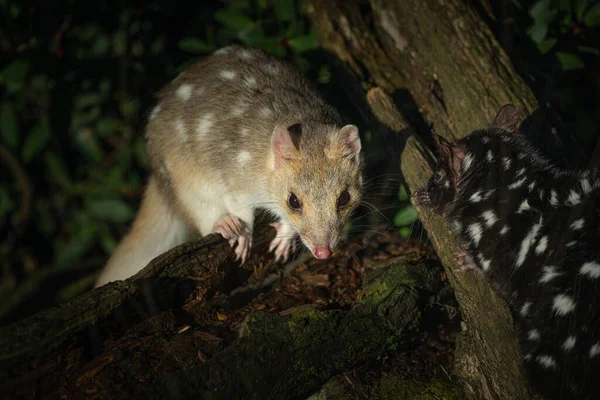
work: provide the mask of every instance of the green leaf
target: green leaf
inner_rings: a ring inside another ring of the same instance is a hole
[[[300,54],[318,48],[319,44],[316,38],[312,35],[305,35],[307,36],[302,36],[291,39],[288,42],[289,46],[297,53]]]
[[[215,50],[215,47],[199,39],[190,37],[181,39],[178,43],[178,47],[182,50],[187,52],[194,53],[198,54],[209,53]]]
[[[92,92],[88,92],[77,96],[74,101],[75,107],[81,109],[97,105],[104,103],[106,96],[104,93]]]
[[[285,22],[293,20],[295,15],[294,0],[277,0],[274,2],[275,8],[275,12],[277,20],[281,22]]]
[[[556,52],[556,55],[564,71],[574,70],[583,68],[585,65],[583,61],[578,57],[572,53],[562,52]]]
[[[399,188],[398,195],[398,199],[401,201],[407,201],[408,199],[408,195],[406,189],[404,185],[400,185]]]
[[[21,60],[17,60],[12,62],[5,67],[0,72],[0,83],[6,85],[7,91],[9,94],[14,93],[22,88],[24,84],[26,76],[29,70],[29,62]]]
[[[238,12],[231,11],[224,9],[220,9],[222,10],[217,10],[214,14],[214,19],[233,31],[237,32],[254,27],[255,23],[253,20],[246,15]]]
[[[105,221],[121,223],[129,222],[133,216],[134,212],[130,205],[122,200],[118,199],[95,199],[87,202],[86,208],[92,216]]]
[[[15,114],[15,112],[11,104],[7,102],[4,102],[0,110],[0,133],[2,140],[7,146],[13,150],[17,149],[19,142],[19,124]]]
[[[394,224],[397,226],[405,226],[409,225],[418,220],[418,215],[415,209],[411,205],[407,205],[398,211],[394,218]]]
[[[530,15],[535,20],[535,24],[539,24],[548,25],[553,22],[558,12],[551,7],[551,0],[540,0],[534,4],[530,11]]]
[[[528,35],[535,43],[539,43],[543,41],[546,37],[548,30],[548,25],[546,24],[535,24],[526,30]]]
[[[45,156],[45,163],[47,170],[50,174],[50,179],[59,185],[63,189],[66,191],[70,191],[73,185],[71,180],[68,174],[63,165],[58,158],[54,152],[48,152]]]
[[[538,43],[537,46],[541,54],[545,54],[549,52],[555,45],[557,43],[557,39],[555,38],[550,38]]]
[[[99,120],[96,125],[96,130],[97,134],[101,137],[107,137],[119,132],[123,131],[126,127],[126,125],[123,120],[111,117],[106,117]]]
[[[588,0],[572,0],[573,6],[577,20],[581,20],[588,3]]]
[[[591,7],[585,14],[583,18],[584,24],[589,27],[596,27],[600,26],[600,3],[597,3]]]
[[[411,226],[402,226],[404,227],[400,227],[398,231],[399,235],[403,237],[410,237],[412,230],[410,227]]]
[[[78,147],[82,154],[94,162],[99,163],[104,159],[105,155],[104,151],[98,139],[90,128],[82,128],[78,130],[76,137],[76,143]]]
[[[55,262],[57,268],[66,267],[80,259],[95,243],[94,237],[96,232],[95,227],[91,225],[87,226],[83,225],[78,231],[74,233],[65,245],[57,245],[56,250],[57,248]]]
[[[118,56],[122,56],[126,53],[127,49],[127,36],[126,32],[122,30],[119,30],[114,33],[113,38],[113,45],[114,53]]]
[[[30,162],[34,157],[38,155],[40,151],[44,148],[47,143],[49,139],[49,127],[48,122],[46,118],[40,119],[27,136],[24,143],[22,151],[22,158],[25,163]]]
[[[600,49],[592,47],[586,46],[578,46],[577,48],[580,52],[589,53],[598,56],[600,56]]]
[[[13,211],[15,206],[15,202],[9,192],[4,186],[0,186],[0,216],[4,216],[7,215]]]

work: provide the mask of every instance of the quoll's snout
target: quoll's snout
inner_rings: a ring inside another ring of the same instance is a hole
[[[332,252],[330,248],[327,246],[316,246],[313,251],[315,258],[320,259],[327,259],[331,256]]]
[[[423,189],[418,189],[413,192],[411,196],[411,201],[413,205],[418,206],[422,206],[426,205],[429,201],[429,198],[427,192]]]

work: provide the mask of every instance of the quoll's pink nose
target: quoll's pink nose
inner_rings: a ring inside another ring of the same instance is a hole
[[[330,257],[332,253],[330,249],[327,247],[316,246],[314,250],[314,254],[317,259],[326,259]]]

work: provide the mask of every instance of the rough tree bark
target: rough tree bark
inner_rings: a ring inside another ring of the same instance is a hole
[[[232,286],[230,266],[239,271],[238,263],[232,263],[233,253],[226,241],[217,235],[210,235],[199,241],[180,246],[158,257],[137,275],[125,281],[112,283],[90,292],[61,307],[47,310],[0,330],[0,388],[5,398],[83,399],[139,398],[266,399],[305,399],[337,373],[375,358],[391,348],[414,340],[423,316],[432,305],[441,301],[438,294],[444,285],[439,278],[440,271],[422,264],[407,264],[401,258],[370,263],[368,275],[359,302],[350,310],[319,311],[309,306],[296,307],[281,314],[251,313],[244,318],[237,333],[220,324],[219,310],[239,307],[232,298],[218,293],[225,282]],[[447,382],[418,383],[409,393],[431,393],[444,398],[461,398],[454,384]],[[330,261],[345,263],[347,256],[341,255]],[[102,349],[94,349],[94,335]]]
[[[474,130],[488,127],[499,108],[508,102],[516,105],[524,115],[531,115],[539,107],[533,93],[515,71],[510,61],[474,7],[477,3],[464,0],[372,0],[367,2],[306,0],[302,3],[323,46],[338,59],[356,80],[354,85],[348,80],[349,96],[356,96],[356,81],[364,90],[364,96],[372,114],[390,129],[389,135],[400,134],[406,140],[401,156],[400,167],[410,193],[419,187],[431,172],[428,162],[432,155],[424,144],[429,138],[428,126],[435,127],[436,132],[449,139],[463,137]],[[529,397],[518,353],[518,347],[509,311],[479,274],[461,274],[452,255],[457,249],[447,225],[441,219],[421,211],[421,220],[445,266],[460,305],[464,323],[464,331],[457,342],[455,372],[462,380],[467,394],[472,398],[498,399],[503,398],[525,399]],[[413,110],[417,110],[423,121],[415,121]]]
[[[207,398],[231,398],[232,393],[249,393],[248,398],[301,398],[310,394],[336,372],[379,355],[388,345],[397,343],[421,318],[417,293],[433,293],[431,273],[424,267],[397,264],[380,267],[388,272],[373,279],[360,303],[352,310],[319,312],[297,309],[284,316],[249,315],[241,331],[242,341],[235,335],[218,337],[219,321],[210,319],[216,308],[228,303],[229,299],[214,289],[226,283],[232,254],[225,241],[215,236],[176,249],[160,257],[134,279],[93,291],[60,308],[49,310],[0,330],[0,387],[4,393],[34,397],[44,392],[46,398],[113,398],[136,393],[154,397],[203,395]],[[486,127],[502,104],[513,103],[528,115],[538,107],[535,99],[473,7],[464,0],[373,0],[366,2],[306,0],[302,1],[324,47],[336,57],[355,80],[345,85],[354,97],[358,92],[376,119],[404,139],[400,168],[411,192],[429,175],[428,161],[433,157],[424,144],[427,125],[432,124],[446,138],[462,137],[473,129]],[[528,398],[518,356],[517,345],[508,310],[478,274],[460,275],[452,256],[456,246],[443,220],[423,213],[421,218],[442,260],[461,307],[464,329],[457,343],[455,369],[469,398]],[[99,330],[109,337],[96,358],[88,355],[94,350],[88,335]],[[274,367],[258,378],[257,369],[266,365]],[[133,373],[142,368],[147,372],[147,381]],[[197,327],[211,326],[214,331],[204,332]],[[451,398],[449,390],[440,398]],[[128,327],[115,326],[127,321]]]

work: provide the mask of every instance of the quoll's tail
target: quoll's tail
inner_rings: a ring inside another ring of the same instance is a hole
[[[95,287],[101,286],[112,281],[127,279],[143,269],[153,258],[174,247],[187,241],[190,235],[190,230],[183,220],[177,216],[164,198],[160,193],[155,179],[151,176],[140,209],[129,232],[117,247],[96,281]]]

